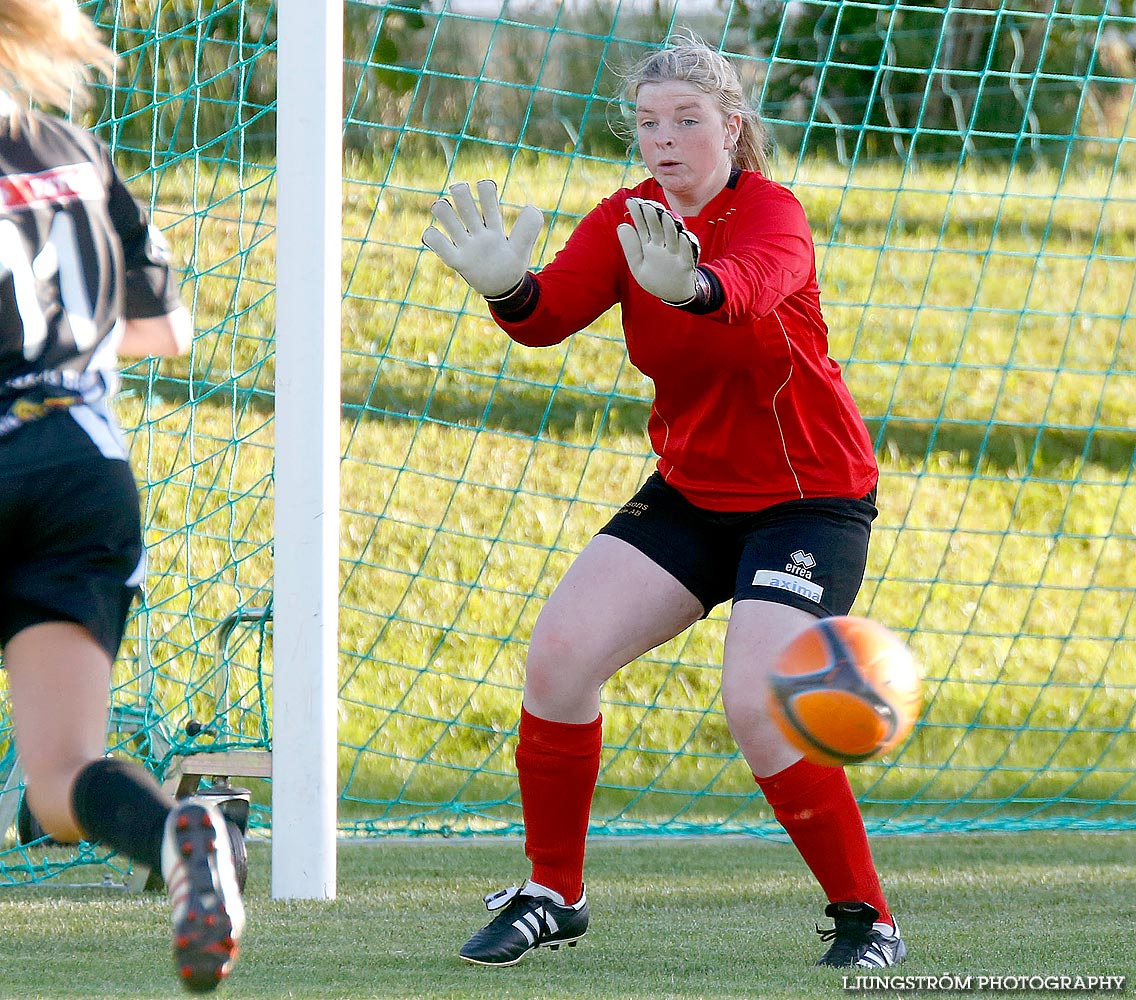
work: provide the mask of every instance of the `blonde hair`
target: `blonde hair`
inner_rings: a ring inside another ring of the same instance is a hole
[[[733,164],[743,169],[756,170],[768,176],[768,136],[762,119],[746,100],[739,77],[730,62],[693,32],[683,31],[669,37],[663,48],[643,58],[624,75],[623,100],[630,106],[634,106],[639,88],[645,84],[678,81],[688,83],[716,98],[724,119],[737,113],[742,121],[739,136],[731,155]]]
[[[90,102],[88,86],[93,69],[108,76],[117,60],[115,53],[102,42],[93,23],[77,6],[75,0],[0,0],[0,89],[8,89],[17,100],[22,96],[24,105],[32,101],[62,109],[72,102],[85,108]]]

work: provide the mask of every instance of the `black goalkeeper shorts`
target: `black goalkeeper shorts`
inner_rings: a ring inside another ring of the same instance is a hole
[[[624,539],[673,576],[699,600],[706,614],[724,600],[766,600],[798,608],[820,617],[848,614],[862,583],[872,522],[877,515],[874,491],[862,499],[814,498],[784,502],[757,512],[716,512],[694,506],[656,472],[599,533]]]

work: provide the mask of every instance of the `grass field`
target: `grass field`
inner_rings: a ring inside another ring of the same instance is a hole
[[[827,1000],[845,995],[840,971],[811,967],[823,949],[813,924],[827,925],[815,887],[792,847],[743,837],[681,840],[603,840],[590,845],[587,878],[593,917],[589,935],[576,949],[540,950],[510,970],[469,967],[456,958],[456,949],[487,917],[479,897],[524,875],[518,842],[392,842],[344,845],[339,852],[339,895],[334,902],[269,900],[269,849],[252,844],[248,898],[250,922],[239,967],[220,994],[238,1000],[483,1000]],[[1136,986],[1132,930],[1136,923],[1136,834],[1063,834],[879,838],[875,856],[911,954],[899,971],[915,976],[978,976],[1127,975],[1126,994]],[[87,1000],[185,997],[172,976],[164,895],[127,896],[120,889],[49,887],[0,890],[0,925],[4,926],[1,997]],[[888,991],[874,996],[903,997],[910,992]]]

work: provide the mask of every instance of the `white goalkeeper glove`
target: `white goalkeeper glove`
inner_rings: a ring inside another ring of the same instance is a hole
[[[489,299],[501,298],[517,288],[526,274],[544,219],[542,212],[532,204],[522,209],[511,234],[505,234],[495,181],[482,180],[477,183],[478,201],[474,199],[469,184],[462,182],[451,185],[449,191],[454,204],[440,198],[430,208],[437,225],[427,227],[422,236],[423,243],[440,257],[444,263],[459,273],[475,291]]]
[[[648,199],[628,198],[626,205],[633,224],[622,223],[617,228],[617,234],[632,274],[641,287],[668,304],[680,306],[690,303],[696,296],[696,270],[700,249],[699,241],[664,205]]]

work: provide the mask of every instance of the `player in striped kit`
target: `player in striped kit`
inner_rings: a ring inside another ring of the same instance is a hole
[[[44,831],[60,842],[99,841],[163,873],[171,898],[175,960],[184,985],[195,992],[214,988],[231,970],[245,919],[226,824],[218,808],[190,798],[176,804],[143,768],[105,754],[111,670],[144,569],[138,494],[123,441],[108,404],[117,386],[117,357],[184,354],[193,334],[163,238],[124,186],[104,145],[87,132],[30,107],[85,103],[88,65],[106,73],[116,60],[73,0],[0,0],[0,69],[11,90],[0,93],[0,647],[8,676],[17,750],[25,777],[27,802]]]
[[[785,742],[765,707],[765,689],[779,652],[818,617],[848,613],[863,580],[878,474],[870,437],[826,344],[811,235],[802,207],[791,191],[767,179],[762,122],[746,104],[737,75],[724,58],[691,35],[649,56],[629,77],[626,97],[634,104],[636,139],[651,178],[607,197],[583,218],[563,249],[538,275],[527,270],[543,216],[528,205],[507,237],[492,181],[450,187],[453,201],[436,201],[423,241],[489,302],[495,321],[514,341],[534,347],[556,345],[619,303],[630,360],[655,384],[648,431],[658,458],[657,471],[581,552],[543,608],[531,634],[516,756],[531,876],[523,885],[485,898],[496,917],[465,942],[460,957],[482,965],[512,965],[535,947],[575,944],[590,922],[582,872],[590,807],[601,755],[600,690],[617,670],[686,629],[725,600],[734,601],[723,652],[722,695],[726,721],[767,800],[823,889],[832,920],[821,965],[881,967],[903,960],[906,950],[879,883],[859,809],[842,768],[813,765]]]

